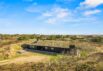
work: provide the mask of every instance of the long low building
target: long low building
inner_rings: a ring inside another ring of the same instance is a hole
[[[76,55],[77,53],[77,49],[75,45],[68,45],[68,47],[66,47],[60,46],[61,44],[62,46],[61,42],[60,45],[59,45],[59,43],[57,47],[57,45],[55,46],[50,44],[53,44],[53,41],[52,43],[48,42],[49,44],[49,45],[45,43],[47,42],[43,41],[41,44],[40,40],[38,43],[30,44],[25,44],[22,46],[24,50],[25,49],[35,50],[44,51],[52,52],[65,54]],[[56,42],[55,43],[56,45]]]

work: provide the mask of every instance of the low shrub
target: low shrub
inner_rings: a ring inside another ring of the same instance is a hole
[[[75,69],[75,71],[96,71],[96,69],[93,65],[87,64],[78,64]]]

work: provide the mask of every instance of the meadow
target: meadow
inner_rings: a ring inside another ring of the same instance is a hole
[[[0,34],[0,71],[103,71],[103,36],[101,35],[82,35],[43,35],[35,34],[31,35],[25,34],[20,35],[18,34],[12,35],[4,34]],[[44,53],[32,52],[23,50],[22,46],[20,45],[25,44],[34,44],[32,43],[37,42],[38,44],[54,46],[62,46],[67,47],[72,44],[73,45],[75,45],[79,51],[78,55],[72,56],[73,55],[57,54],[58,53],[52,54]]]

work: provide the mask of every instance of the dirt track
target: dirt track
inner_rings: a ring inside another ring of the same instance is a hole
[[[0,61],[0,65],[4,65],[14,63],[18,64],[17,63],[19,64],[32,62],[39,62],[48,61],[50,58],[47,56],[30,56],[26,57],[21,57],[13,59]]]

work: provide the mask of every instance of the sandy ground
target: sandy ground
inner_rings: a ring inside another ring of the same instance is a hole
[[[48,61],[50,58],[47,56],[30,56],[26,57],[21,57],[13,59],[0,61],[0,65],[4,65],[14,63],[18,64],[17,63],[19,64],[32,62],[39,62]]]

